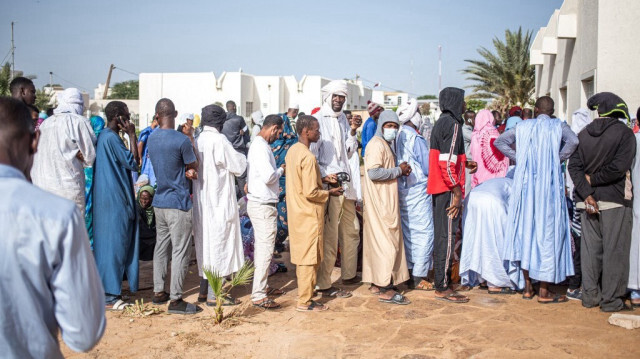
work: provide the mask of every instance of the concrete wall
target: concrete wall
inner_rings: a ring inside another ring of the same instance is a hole
[[[571,122],[571,114],[578,109],[586,106],[587,99],[595,93],[605,91],[614,92],[624,99],[634,114],[640,102],[640,68],[636,63],[635,58],[640,52],[640,42],[636,39],[638,32],[636,16],[640,13],[640,0],[617,0],[614,7],[611,1],[601,0],[565,0],[561,8],[553,13],[546,27],[540,28],[531,48],[531,64],[536,66],[536,85],[535,96],[551,95],[556,104],[556,116]]]

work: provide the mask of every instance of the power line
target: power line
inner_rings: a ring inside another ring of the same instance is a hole
[[[77,84],[62,77],[56,73],[50,72],[50,74],[63,81],[75,86],[88,92],[90,92],[91,91],[82,86]]]
[[[139,74],[137,73],[132,72],[124,69],[123,68],[115,67],[114,65],[114,68],[119,70],[130,74],[135,76],[139,76]]]
[[[9,49],[9,50],[3,59],[0,63],[0,66],[4,64],[5,61],[11,53],[12,49]]]

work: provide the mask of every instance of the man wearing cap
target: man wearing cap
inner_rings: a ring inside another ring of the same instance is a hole
[[[505,131],[506,131],[514,127],[519,123],[522,121],[522,111],[521,107],[517,106],[513,106],[509,111],[509,115],[510,117],[506,120],[506,124]]]
[[[599,118],[595,119],[580,132],[578,148],[570,158],[568,168],[575,187],[577,208],[587,210],[581,214],[582,235],[581,262],[583,291],[582,304],[587,308],[599,306],[601,311],[610,312],[623,310],[629,274],[629,256],[631,241],[633,210],[633,197],[630,171],[636,154],[636,140],[632,130],[621,121],[630,121],[626,102],[611,92],[602,92],[591,97],[587,102],[589,109],[598,111]]]
[[[84,105],[84,101],[79,90],[72,88],[68,88],[57,95],[58,105],[54,112],[54,116],[49,117],[39,128],[41,134],[40,136],[39,151],[35,154],[31,177],[35,185],[45,190],[75,202],[83,214],[85,211],[85,182],[84,167],[92,166],[96,156],[95,145],[97,141],[90,122],[82,116]]]
[[[384,109],[381,105],[371,101],[368,101],[367,109],[370,116],[364,124],[361,136],[362,148],[361,154],[363,158],[365,155],[365,149],[368,142],[372,139],[375,134],[377,130],[377,121],[380,114]]]
[[[349,180],[342,183],[345,190],[343,195],[329,199],[323,237],[324,244],[322,261],[318,269],[317,280],[317,287],[324,296],[344,298],[352,297],[351,293],[332,286],[331,274],[335,264],[338,246],[340,243],[342,284],[354,284],[360,282],[356,275],[359,238],[359,224],[355,211],[356,191]],[[315,114],[320,126],[320,138],[317,143],[311,144],[310,150],[317,158],[323,182],[327,185],[333,187],[338,186],[337,175],[342,172],[351,176],[349,163],[349,159],[357,150],[356,130],[361,124],[355,121],[349,126],[346,117],[342,111],[347,98],[347,83],[343,80],[336,80],[330,82],[322,88],[323,103],[320,111]]]

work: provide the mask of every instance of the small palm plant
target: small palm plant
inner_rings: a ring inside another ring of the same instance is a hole
[[[215,270],[211,268],[207,268],[203,267],[203,271],[211,288],[216,300],[215,310],[214,308],[215,316],[215,322],[219,324],[224,320],[223,304],[230,290],[236,286],[248,284],[252,279],[254,271],[254,267],[252,262],[246,261],[240,269],[236,273],[231,276],[231,280],[229,281],[227,286],[225,286],[225,278],[222,276]]]

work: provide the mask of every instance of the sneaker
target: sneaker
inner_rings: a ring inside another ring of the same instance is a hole
[[[576,300],[581,301],[582,299],[582,292],[581,288],[576,288],[578,289],[570,290],[572,289],[567,289],[566,297],[571,300]]]

